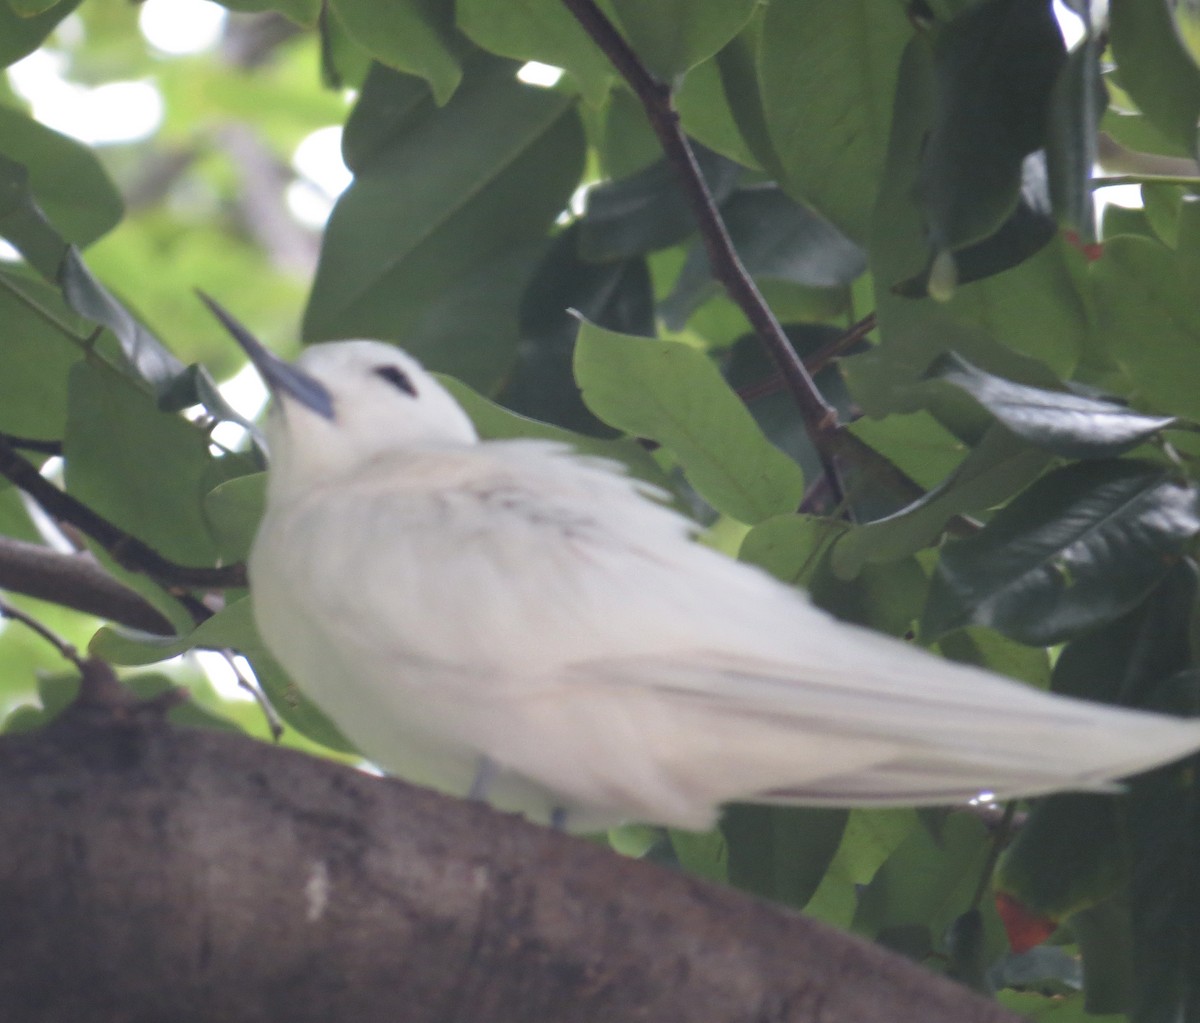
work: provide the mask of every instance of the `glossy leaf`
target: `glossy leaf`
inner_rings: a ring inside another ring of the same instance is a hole
[[[637,256],[678,243],[696,231],[696,221],[673,169],[662,160],[629,177],[604,183],[588,191],[584,215],[579,224],[579,254],[585,259],[597,262],[611,261]],[[698,164],[715,202],[719,205],[729,196],[742,173],[741,166],[698,145],[695,149]]]
[[[1031,448],[1006,431],[996,429],[988,432],[982,442],[973,448],[952,474],[923,497],[888,517],[852,528],[841,538],[834,549],[831,563],[836,572],[844,578],[853,578],[868,563],[887,562],[913,553],[934,543],[950,519],[957,515],[981,511],[1000,503],[1036,479],[1051,459],[1044,452]]]
[[[865,270],[866,261],[861,249],[815,212],[789,199],[781,190],[771,185],[739,190],[725,203],[722,212],[727,228],[747,271],[758,281],[780,281],[818,289],[846,287]],[[680,329],[691,313],[720,288],[712,278],[704,248],[697,242],[690,248],[687,259],[671,293],[661,307],[665,321],[674,329]]]
[[[901,52],[913,32],[901,5],[885,0],[777,0],[767,6],[758,57],[762,106],[773,149],[785,174],[779,181],[794,199],[809,203],[851,238],[862,243],[868,237],[870,201],[882,176],[891,104]]]
[[[1062,38],[1050,6],[1042,0],[984,0],[938,31],[934,44],[935,108],[931,133],[922,153],[918,185],[934,252],[953,251],[992,235],[1015,208],[1021,183],[1021,169],[1025,156],[1043,146],[1050,93],[1066,55]]]
[[[1049,391],[1017,383],[986,373],[957,356],[945,355],[931,367],[930,376],[958,387],[970,395],[1010,431],[1032,444],[1062,456],[1078,458],[1099,458],[1117,455],[1142,443],[1174,422],[1172,417],[1149,416],[1115,403],[1064,392]]]
[[[745,523],[753,523],[797,508],[805,487],[800,469],[762,436],[750,415],[705,354],[681,344],[620,335],[585,322],[581,326],[575,352],[575,373],[586,405],[604,421],[634,435],[656,440],[679,459],[692,486],[714,507]]]
[[[1114,460],[1078,463],[1049,473],[997,514],[979,534],[945,545],[932,585],[922,624],[922,633],[931,638],[966,624],[986,624],[1019,641],[1040,645],[1056,642],[1114,619],[1136,604],[1163,576],[1188,540],[1200,529],[1200,517],[1195,490],[1152,463]]]
[[[381,71],[372,74],[347,129],[345,145],[356,169],[356,179],[340,198],[329,221],[303,329],[307,340],[352,336],[406,339],[418,326],[432,299],[479,268],[519,247],[539,241],[574,189],[581,169],[583,140],[578,120],[565,95],[523,85],[515,79],[516,65],[505,60],[479,58],[470,66],[461,86],[447,106],[436,108],[430,95],[414,103],[411,80]],[[516,308],[519,286],[512,289],[512,310]]]
[[[1084,242],[1095,242],[1095,215],[1091,182],[1093,170],[1098,161],[1097,129],[1108,99],[1100,74],[1100,55],[1102,48],[1098,31],[1092,29],[1087,31],[1081,44],[1070,52],[1051,93],[1046,158],[1049,190],[1054,210],[1059,222],[1075,231]]]

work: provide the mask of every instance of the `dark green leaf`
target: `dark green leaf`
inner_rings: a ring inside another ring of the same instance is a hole
[[[862,250],[812,210],[791,200],[776,186],[760,186],[736,191],[721,209],[729,232],[748,273],[758,281],[782,281],[814,288],[829,289],[847,286],[861,274],[867,265]],[[698,242],[691,249],[670,296],[663,303],[661,313],[671,329],[681,329],[691,313],[720,288],[712,279],[706,252]]]
[[[971,989],[984,994],[991,994],[991,988],[987,978],[986,937],[983,917],[980,910],[972,908],[955,918],[946,932],[945,943],[949,956],[948,975]]]
[[[448,0],[389,0],[385,4],[367,0],[330,0],[330,8],[350,37],[377,60],[398,70],[421,76],[428,81],[438,103],[443,104],[449,100],[462,78],[458,57],[464,46],[455,36],[453,4]]]
[[[930,377],[950,383],[968,393],[1014,434],[1037,446],[1066,457],[1081,458],[1110,457],[1135,447],[1174,422],[1174,418],[1145,415],[1118,404],[1064,392],[1050,391],[1012,382],[984,372],[956,355],[946,353],[930,368]]]
[[[32,196],[49,221],[66,240],[81,246],[86,246],[110,230],[120,221],[123,210],[122,200],[93,151],[76,141],[49,129],[15,110],[0,106],[0,153],[27,168]]]
[[[846,578],[854,577],[866,563],[887,562],[911,554],[935,542],[950,519],[957,515],[985,510],[1005,500],[1037,478],[1051,459],[1043,452],[1029,447],[1005,430],[995,428],[987,433],[982,442],[974,447],[949,477],[919,500],[888,517],[850,529],[838,543],[833,552],[832,564],[837,573]]]
[[[37,49],[54,28],[78,6],[80,0],[62,0],[54,5],[41,5],[46,8],[32,17],[24,17],[7,3],[0,3],[0,66],[8,66]]]
[[[993,234],[1010,215],[1018,202],[1024,157],[1043,146],[1050,94],[1065,57],[1064,43],[1050,5],[1043,0],[985,0],[938,31],[934,45],[936,100],[933,127],[923,151],[918,185],[934,252],[958,250]]]
[[[1049,796],[1038,800],[1018,834],[997,865],[996,887],[1012,896],[1030,911],[1059,921],[1112,896],[1128,882],[1130,866],[1126,836],[1118,801],[1114,796],[1072,793]]]
[[[574,377],[572,365],[578,322],[572,311],[597,324],[620,333],[653,336],[655,332],[652,285],[644,259],[636,258],[609,263],[595,263],[578,258],[579,225],[574,225],[554,239],[522,297],[519,318],[520,342],[512,371],[497,398],[503,405],[521,414],[570,429],[596,435],[612,433],[583,405]]]
[[[307,340],[360,336],[408,341],[435,301],[478,269],[540,239],[564,206],[580,175],[583,153],[582,129],[566,95],[523,85],[514,78],[518,66],[507,60],[479,57],[468,67],[463,83],[447,105],[438,109],[430,96],[413,105],[411,82],[397,73],[373,72],[358,106],[364,110],[385,111],[392,94],[403,109],[393,121],[374,115],[348,127],[347,151],[355,154],[356,178],[338,201],[328,225],[303,331]],[[519,287],[513,288],[511,305],[515,312]]]
[[[1122,894],[1081,911],[1071,918],[1070,925],[1076,937],[1082,959],[1086,1009],[1090,1014],[1126,1013],[1133,1001],[1132,948],[1132,928],[1128,893]],[[1121,1015],[1122,1023],[1128,1018]]]
[[[1015,209],[992,234],[952,253],[932,253],[922,273],[894,285],[893,290],[898,295],[913,298],[929,295],[946,302],[956,287],[987,278],[1019,265],[1047,245],[1056,234],[1057,225],[1050,211],[1044,160],[1040,152],[1027,157],[1022,165],[1021,190]],[[948,276],[941,283],[941,292],[937,290],[939,282],[934,279],[935,271]]]
[[[1000,512],[979,534],[947,544],[935,573],[922,624],[923,634],[930,638],[966,624],[986,624],[1019,641],[1039,645],[1054,643],[1114,619],[1137,604],[1162,577],[1200,526],[1195,489],[1150,462],[1112,460],[1077,463],[1046,475]]]
[[[597,262],[611,261],[640,255],[675,244],[696,231],[696,221],[673,168],[663,161],[659,161],[631,176],[599,185],[588,192],[585,213],[579,225],[578,252],[584,259]],[[700,146],[694,146],[698,164],[715,202],[719,205],[729,196],[742,172],[739,165]]]
[[[807,809],[733,805],[726,809],[720,825],[728,851],[728,879],[731,884],[764,898],[802,908],[816,891],[841,843],[849,811],[838,809]]]
[[[77,362],[70,374],[70,397],[64,445],[67,490],[100,514],[178,563],[194,565],[212,564],[215,554],[200,505],[211,484],[211,459],[206,433],[180,417],[159,411],[151,397],[113,369],[92,361]]]
[[[66,249],[66,242],[49,223],[36,203],[30,188],[28,172],[25,166],[0,154],[0,237],[6,238],[21,254],[29,264],[48,280],[55,281]]]

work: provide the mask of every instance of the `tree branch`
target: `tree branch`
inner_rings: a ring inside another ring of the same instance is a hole
[[[296,1023],[470,1020],[474,1023],[597,1023],[612,1020],[657,1019],[681,1023],[854,1021],[858,1023],[1020,1023],[1009,1012],[879,946],[763,902],[465,802],[225,732],[174,728],[159,714],[93,700],[76,702],[45,730],[0,738],[0,902],[6,953],[0,965],[0,1018],[44,1023],[171,1019],[175,1023]]]
[[[52,518],[70,523],[96,542],[124,568],[147,575],[166,587],[216,589],[244,587],[246,583],[244,566],[239,564],[221,567],[191,567],[178,565],[118,527],[45,479],[34,465],[21,456],[7,441],[0,437],[0,474],[35,500]]]
[[[107,573],[86,554],[65,554],[40,545],[0,536],[0,588],[57,604],[139,630],[160,635],[172,635],[175,631],[170,623],[161,613],[134,591],[123,585]]]
[[[669,164],[673,167],[696,219],[714,279],[721,283],[762,339],[796,401],[808,435],[822,461],[826,473],[839,491],[832,438],[838,431],[837,413],[825,400],[740,259],[701,172],[673,105],[671,87],[655,78],[593,0],[561,0],[638,96]]]

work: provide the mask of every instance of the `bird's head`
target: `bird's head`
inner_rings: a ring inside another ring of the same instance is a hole
[[[412,357],[388,343],[369,340],[344,340],[309,346],[294,363],[284,362],[267,349],[213,300],[200,296],[248,355],[272,393],[273,403],[266,427],[273,482],[308,483],[335,476],[392,452],[414,448],[472,444],[478,439],[472,423],[450,393]]]

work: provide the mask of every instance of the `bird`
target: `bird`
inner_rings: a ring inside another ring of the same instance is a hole
[[[265,509],[247,560],[252,609],[263,642],[292,678],[372,764],[395,776],[575,832],[595,832],[629,821],[698,831],[712,828],[726,803],[854,807],[953,805],[981,797],[1007,800],[1066,790],[1117,791],[1119,780],[1200,750],[1200,722],[1059,696],[837,619],[813,605],[804,592],[696,541],[698,526],[669,506],[666,495],[610,462],[542,439],[481,440],[459,402],[417,360],[388,342],[349,339],[310,345],[293,364],[278,358],[214,300],[201,296],[257,368],[273,397],[263,430],[269,455]]]

